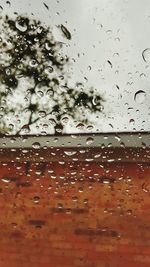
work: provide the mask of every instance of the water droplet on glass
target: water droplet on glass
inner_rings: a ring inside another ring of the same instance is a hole
[[[21,32],[25,32],[27,29],[27,25],[25,21],[23,20],[17,20],[15,24],[16,28]]]
[[[33,202],[36,204],[38,204],[40,200],[40,197],[39,196],[35,196],[33,199]]]
[[[30,132],[30,128],[28,124],[24,125],[23,125],[21,129],[20,134],[28,134]]]
[[[145,73],[141,73],[140,76],[140,78],[145,78],[146,76],[146,74]]]
[[[109,125],[112,129],[114,128],[112,124],[110,122]]]
[[[130,122],[130,126],[134,126],[135,124],[135,120],[134,119],[130,119],[129,124]]]
[[[36,60],[34,59],[32,59],[29,63],[30,66],[33,67],[37,67],[38,64]]]
[[[127,210],[127,215],[132,215],[132,210]]]
[[[136,92],[134,96],[134,100],[138,103],[140,104],[143,103],[146,97],[146,93],[142,90],[140,90]]]
[[[93,125],[88,125],[87,127],[87,131],[88,129],[89,131],[93,129],[94,128]]]
[[[63,125],[59,124],[56,124],[55,129],[56,133],[60,133],[59,134],[63,132]]]
[[[146,48],[148,49],[145,49],[142,53],[143,60],[146,62],[150,62],[150,48]]]
[[[40,170],[38,170],[36,171],[35,172],[36,175],[41,175],[42,173],[42,171]]]
[[[79,187],[78,190],[78,192],[82,193],[83,191],[83,187]]]
[[[147,193],[149,192],[148,188],[147,187],[148,185],[144,183],[142,185],[142,190]]]
[[[45,73],[48,74],[52,73],[53,71],[53,67],[49,66],[45,68]]]
[[[54,94],[54,93],[53,89],[48,89],[46,93],[48,96],[53,96]]]
[[[103,184],[109,184],[110,182],[109,178],[105,177],[102,177],[101,180]]]
[[[120,145],[121,147],[125,148],[125,146],[124,142],[121,142]]]
[[[11,5],[10,1],[6,1],[6,4],[9,5],[10,8]]]
[[[63,209],[63,204],[62,203],[58,203],[57,205],[58,209]]]
[[[43,29],[42,25],[41,27],[40,25],[37,29],[37,31],[39,34],[42,33]]]
[[[69,120],[70,119],[66,116],[62,118],[62,122],[63,124],[67,124]]]
[[[9,124],[10,131],[11,130],[15,127],[14,126],[13,124]]]
[[[10,178],[5,178],[7,177],[1,179],[1,180],[6,183],[9,183],[10,182]]]
[[[97,97],[93,97],[92,102],[94,106],[96,106],[98,101]]]
[[[95,158],[99,158],[101,155],[102,154],[97,154],[93,157]]]
[[[32,148],[36,149],[40,149],[40,143],[36,142],[35,141],[32,145]]]
[[[71,34],[67,28],[63,25],[61,23],[61,29],[65,37],[69,40],[71,40]]]
[[[75,151],[64,151],[64,155],[65,154],[69,156],[75,155],[77,152]]]
[[[91,137],[88,137],[86,140],[86,144],[89,145],[91,145],[94,141],[95,140]]]
[[[84,128],[84,124],[82,123],[78,123],[76,127],[77,129],[82,130]]]
[[[89,65],[88,68],[89,71],[93,68]]]
[[[56,126],[56,121],[53,119],[49,119],[49,121],[52,126]]]
[[[46,50],[50,50],[51,48],[51,46],[49,42],[46,42],[45,45]]]
[[[117,135],[116,134],[115,138],[118,142],[122,139]]]
[[[37,90],[37,94],[39,97],[43,97],[44,95],[44,94],[40,89],[38,92]]]
[[[78,201],[78,197],[74,196],[73,195],[72,200],[73,202],[77,202]]]
[[[43,3],[47,10],[49,10],[49,6],[47,4],[43,2]]]
[[[39,111],[38,115],[39,113],[39,117],[43,118],[44,117],[46,116],[46,112],[44,111]]]
[[[14,229],[18,228],[17,227],[17,224],[15,223],[13,223],[11,224]]]
[[[54,141],[55,143],[58,142],[59,139],[58,138],[54,138]]]

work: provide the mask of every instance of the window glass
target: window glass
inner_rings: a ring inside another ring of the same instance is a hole
[[[146,131],[150,129],[149,117],[150,113],[149,77],[150,47],[149,32],[150,16],[148,8],[150,4],[148,0],[140,1],[98,0],[66,1],[51,1],[44,2],[39,0],[27,1],[1,1],[0,15],[1,32],[0,37],[1,57],[0,62],[1,66],[0,77],[1,88],[0,103],[1,109],[0,114],[1,118],[0,127],[1,134],[50,134],[87,132]]]

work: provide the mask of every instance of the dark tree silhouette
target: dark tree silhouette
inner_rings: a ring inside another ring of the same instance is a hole
[[[102,107],[102,98],[93,88],[83,89],[83,84],[78,82],[73,88],[69,88],[65,70],[69,63],[69,58],[61,52],[62,43],[55,41],[50,27],[43,26],[41,22],[21,16],[14,19],[5,16],[0,19],[1,28],[0,47],[0,84],[1,88],[0,95],[0,129],[1,133],[9,134],[12,133],[18,134],[25,130],[26,134],[34,124],[38,128],[37,123],[42,122],[47,125],[51,123],[55,132],[59,133],[63,132],[63,125],[62,121],[67,117],[84,123],[88,122],[88,114],[93,113],[100,112]]]

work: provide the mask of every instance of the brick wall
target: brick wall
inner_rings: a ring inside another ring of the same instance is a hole
[[[82,266],[87,267],[150,267],[150,185],[149,181],[150,175],[150,167],[148,162],[141,163],[127,162],[100,162],[70,161],[63,164],[61,162],[37,162],[27,161],[13,162],[1,160],[0,175],[0,267],[78,267]]]

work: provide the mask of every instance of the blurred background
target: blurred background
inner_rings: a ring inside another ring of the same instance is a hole
[[[69,57],[69,63],[66,67],[65,72],[69,85],[74,87],[77,82],[84,84],[84,91],[91,87],[95,88],[105,101],[102,104],[102,112],[95,114],[91,114],[89,125],[79,125],[80,121],[76,120],[65,125],[65,133],[88,132],[144,131],[150,131],[150,92],[149,94],[150,87],[150,38],[149,32],[150,24],[150,0],[139,1],[119,0],[82,0],[78,1],[70,0],[48,0],[16,1],[18,0],[8,1],[0,0],[0,8],[1,16],[8,15],[13,18],[16,11],[19,16],[26,16],[32,19],[40,20],[45,27],[50,26],[55,40],[62,43],[61,52]],[[30,128],[30,133],[40,133],[44,130],[41,125],[36,128],[35,125]],[[60,29],[61,24],[71,33],[71,38],[66,38]],[[22,96],[16,95],[14,105],[18,105]],[[13,118],[8,116],[8,123],[13,124]],[[48,129],[44,133],[53,133],[53,129]],[[27,123],[22,121],[22,125]]]

